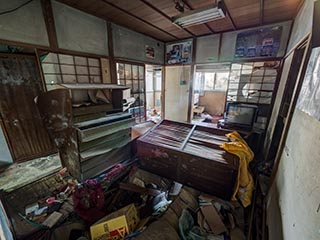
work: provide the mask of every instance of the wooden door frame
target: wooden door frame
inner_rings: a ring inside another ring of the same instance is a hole
[[[165,119],[165,82],[166,70],[166,66],[164,65],[162,65],[162,84],[161,88],[162,86],[161,97],[161,119]]]
[[[145,121],[147,116],[146,111],[146,63],[138,62],[129,60],[125,60],[116,58],[114,60],[116,71],[116,81],[118,81],[117,76],[117,63],[124,64],[130,64],[132,66],[132,65],[143,66],[144,70],[144,84],[145,88],[144,93],[144,112],[145,110],[144,117]],[[140,82],[139,75],[138,77],[138,81]],[[131,68],[131,75],[132,73],[132,67]],[[139,74],[139,69],[138,71],[138,76]],[[118,84],[117,82],[113,84]],[[132,94],[134,94],[133,91]],[[139,123],[141,123],[140,121]],[[140,87],[140,84],[139,85]]]
[[[161,64],[151,64],[147,63],[144,65],[147,66],[147,65],[152,66],[160,66],[161,68],[161,96],[160,100],[161,104],[161,120],[164,119],[164,113],[165,109],[164,108],[165,96],[164,92],[165,93],[164,89],[165,83],[165,66]],[[155,92],[153,89],[153,98],[155,104]],[[145,66],[145,71],[146,71],[147,68]],[[145,81],[147,80],[145,75]],[[146,104],[147,102],[147,98],[145,98],[146,100]],[[145,92],[147,93],[146,90]],[[154,81],[154,79],[152,80]],[[154,86],[154,82],[153,83]],[[158,90],[157,92],[159,92]],[[146,89],[146,86],[145,87]]]
[[[167,69],[174,68],[182,68],[182,73],[184,72],[184,68],[186,67],[190,67],[190,79],[189,83],[191,84],[191,83],[193,76],[191,75],[192,67],[190,64],[173,64],[171,65],[167,65],[163,66],[164,72],[163,84],[164,106],[164,116],[165,114],[165,101],[166,91],[165,87],[166,77],[166,73]],[[188,86],[187,92],[188,94],[187,102],[188,100],[187,110],[186,121],[182,121],[188,123],[189,123],[188,119],[190,119],[190,116],[188,115],[190,110],[190,105],[189,107],[190,101],[190,88],[194,89],[193,88],[193,86]],[[165,118],[166,117],[163,117],[163,121]]]
[[[193,116],[192,117],[193,111],[193,96],[194,88],[193,83],[194,85],[195,72],[196,62],[195,64],[196,55],[197,39],[198,38],[194,37],[192,43],[192,57],[190,73],[189,90],[188,105],[187,118],[187,122],[190,123],[192,122]]]
[[[285,119],[283,131],[280,140],[279,145],[274,162],[267,195],[269,195],[272,186],[275,180],[281,158],[284,150],[285,144],[290,127],[293,116],[297,102],[300,92],[304,79],[308,64],[308,61],[310,57],[312,48],[311,43],[311,34],[308,34],[306,38],[299,42],[294,49],[287,54],[287,56],[293,52],[304,47],[306,47],[305,51],[303,55],[302,63],[298,73],[297,80],[293,91],[293,95],[288,109],[288,113]],[[281,105],[279,109],[279,112],[283,103],[281,99]],[[289,67],[291,68],[293,67],[292,62]]]

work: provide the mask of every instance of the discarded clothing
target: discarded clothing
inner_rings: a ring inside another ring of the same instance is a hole
[[[179,229],[181,237],[184,240],[205,240],[206,238],[205,234],[200,228],[200,227],[194,225],[194,221],[193,218],[187,209],[182,210],[182,214],[179,219]]]
[[[226,151],[233,154],[237,155],[239,158],[239,164],[238,177],[232,200],[236,200],[237,196],[242,203],[245,208],[251,204],[252,193],[254,189],[254,183],[253,178],[248,168],[249,164],[254,158],[254,154],[250,148],[240,135],[238,132],[233,132],[225,135],[232,141],[227,143],[223,143],[220,147]]]

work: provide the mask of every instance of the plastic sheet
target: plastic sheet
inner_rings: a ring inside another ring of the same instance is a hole
[[[320,121],[320,47],[313,49],[309,61],[307,69],[304,80],[298,100],[297,107],[304,112],[305,112]]]

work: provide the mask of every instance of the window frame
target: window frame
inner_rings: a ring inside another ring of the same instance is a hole
[[[137,94],[139,96],[139,105],[134,104],[134,106],[133,106],[128,109],[130,111],[128,112],[133,111],[133,114],[136,120],[137,123],[146,121],[146,69],[145,64],[134,62],[128,61],[116,60],[116,71],[117,83],[118,85],[122,85],[130,87],[130,92],[131,90],[130,96],[136,98]],[[138,73],[137,77],[133,77],[133,67],[138,69],[137,73]],[[135,91],[134,87],[136,82],[138,82],[138,91]],[[124,72],[119,74],[119,70],[120,66],[124,66],[122,68]],[[141,98],[143,95],[143,104],[140,104],[141,102]],[[134,109],[138,107],[138,112],[136,113]],[[128,73],[126,73],[126,72],[126,67],[127,65]],[[143,110],[141,108],[142,106]]]
[[[42,71],[43,75],[44,81],[47,91],[59,88],[58,85],[66,83],[77,84],[103,84],[103,78],[102,69],[101,58],[97,57],[86,56],[74,54],[53,52],[48,52],[48,55],[52,53],[52,59],[40,61]],[[82,58],[85,62],[84,64],[79,64],[76,59]],[[46,66],[51,66],[55,71],[51,72],[46,69]],[[87,69],[86,73],[79,73],[80,68]],[[79,80],[83,77],[87,77],[88,81],[83,81]],[[68,68],[69,70],[74,69],[73,73],[69,73],[65,70]],[[99,81],[95,81],[95,77],[99,77]],[[69,75],[71,80],[68,81],[66,80]],[[54,78],[50,80],[49,76],[53,76]],[[98,64],[92,64],[92,61],[96,62]],[[69,58],[70,62],[64,61]],[[57,60],[51,60],[55,58]],[[95,73],[92,72],[94,69]]]

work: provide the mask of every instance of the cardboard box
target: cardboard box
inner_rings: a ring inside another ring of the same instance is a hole
[[[125,236],[134,231],[139,222],[138,212],[134,204],[131,204],[117,211],[112,213],[101,219],[90,227],[91,237],[92,240],[106,240],[113,239],[111,240],[120,239],[124,239]]]

